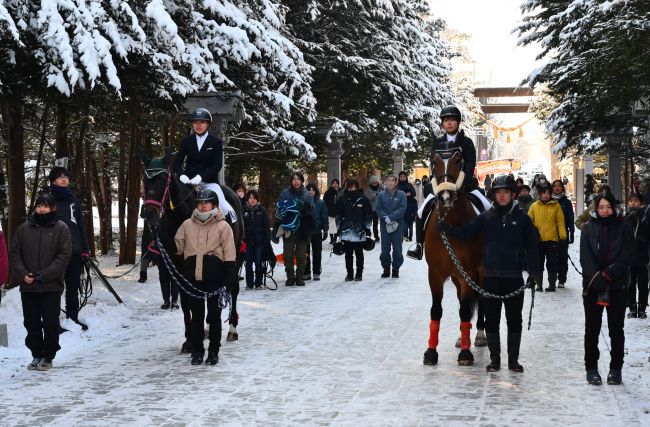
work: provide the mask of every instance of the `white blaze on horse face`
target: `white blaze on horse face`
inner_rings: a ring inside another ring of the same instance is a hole
[[[447,182],[447,175],[448,159],[445,159],[443,160],[444,164],[444,169],[443,182]]]
[[[451,195],[450,191],[443,191],[440,196],[443,203],[443,206],[448,207],[451,205]]]

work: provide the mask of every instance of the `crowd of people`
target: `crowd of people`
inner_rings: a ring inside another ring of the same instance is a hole
[[[328,240],[333,254],[345,256],[345,282],[364,280],[365,253],[380,244],[381,279],[398,278],[404,261],[403,242],[413,242],[407,256],[422,260],[425,222],[436,198],[432,180],[425,176],[411,183],[405,171],[383,177],[373,174],[363,179],[367,186],[362,189],[359,178],[348,176],[342,184],[334,178],[322,198],[317,184],[306,183],[303,174],[297,171],[290,174],[288,187],[282,191],[271,213],[260,203],[260,193],[240,183],[233,188],[241,203],[244,234],[242,247],[236,249],[230,225],[237,219],[235,207],[226,201],[222,188],[216,181],[221,142],[206,133],[212,117],[202,108],[193,114],[192,124],[195,134],[183,139],[174,167],[181,183],[198,187],[195,209],[180,227],[169,246],[185,259],[184,277],[207,298],[188,297],[175,283],[157,252],[150,227],[145,227],[142,246],[143,255],[139,283],[147,282],[146,268],[151,262],[158,266],[164,309],[178,309],[178,299],[188,298],[192,321],[187,345],[194,365],[204,363],[203,330],[206,317],[211,326],[206,364],[217,365],[221,334],[219,291],[225,284],[237,280],[237,266],[243,264],[245,289],[262,289],[271,242],[282,245],[287,287],[299,287],[321,279],[323,243]],[[434,141],[431,152],[457,150],[463,155],[462,172],[468,177],[457,187],[469,195],[480,213],[472,223],[455,228],[441,222],[439,230],[461,240],[484,232],[485,279],[482,286],[491,293],[505,295],[523,286],[522,271],[528,271],[530,284],[540,292],[555,292],[567,285],[569,245],[573,244],[575,227],[580,228],[580,258],[585,318],[585,365],[588,383],[600,385],[598,340],[603,314],[606,309],[611,343],[611,360],[607,383],[620,385],[624,353],[624,318],[647,318],[650,221],[642,194],[631,193],[625,215],[608,185],[601,186],[588,210],[576,219],[562,179],[549,182],[544,175],[536,176],[531,186],[509,174],[485,181],[486,189],[479,188],[474,172],[476,161],[472,141],[459,130],[461,115],[456,107],[448,107],[440,114],[445,135]],[[27,334],[26,343],[34,359],[27,365],[29,370],[49,370],[59,347],[61,297],[65,293],[65,315],[79,324],[79,289],[82,264],[90,255],[80,204],[70,188],[70,175],[64,167],[53,167],[49,175],[50,191],[40,194],[27,221],[15,231],[8,256],[4,237],[0,231],[0,283],[6,281],[9,261],[20,289]],[[491,363],[485,368],[492,373],[501,369],[499,325],[503,305],[508,325],[508,368],[515,372],[524,372],[518,361],[522,327],[523,293],[512,299],[485,301],[486,330]]]

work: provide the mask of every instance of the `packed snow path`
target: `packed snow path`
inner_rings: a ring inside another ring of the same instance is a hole
[[[149,283],[137,284],[134,273],[113,284],[128,306],[117,306],[97,283],[93,305],[81,311],[91,330],[82,334],[76,326],[66,323],[73,331],[62,336],[62,347],[50,372],[27,371],[24,366],[32,359],[22,343],[24,338],[18,292],[10,290],[0,308],[0,323],[10,322],[10,348],[0,348],[0,416],[3,426],[81,425],[86,426],[130,425],[180,426],[185,425],[351,425],[597,425],[650,425],[648,356],[650,320],[626,320],[626,354],[622,386],[589,386],[584,379],[582,330],[583,320],[578,274],[571,270],[568,287],[553,294],[537,294],[531,331],[524,331],[520,360],[527,371],[520,375],[506,369],[487,375],[488,349],[472,347],[477,362],[472,367],[458,367],[454,343],[459,334],[458,304],[452,284],[446,284],[438,366],[423,366],[422,359],[428,336],[430,295],[426,279],[426,263],[407,260],[398,279],[380,279],[379,249],[367,254],[363,282],[344,282],[344,257],[325,257],[321,282],[308,281],[305,288],[286,288],[281,280],[278,291],[243,291],[240,295],[240,341],[227,343],[224,331],[218,366],[190,366],[188,355],[178,354],[182,338],[181,311],[162,311],[156,268],[149,269]],[[607,375],[609,359],[604,332],[601,338],[600,374]],[[502,322],[502,357],[506,359],[505,318]],[[111,260],[102,260],[107,274],[113,270]],[[524,311],[526,323],[530,297],[528,291]],[[280,265],[275,274],[280,280],[285,276]],[[577,246],[571,248],[575,260]]]

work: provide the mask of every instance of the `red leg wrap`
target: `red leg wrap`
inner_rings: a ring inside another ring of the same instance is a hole
[[[471,347],[471,342],[470,333],[472,326],[472,322],[461,322],[460,328],[461,330],[461,339],[460,346],[461,350],[469,350]]]
[[[440,321],[431,320],[430,323],[430,336],[428,342],[428,348],[432,349],[436,349],[438,345],[440,322]]]

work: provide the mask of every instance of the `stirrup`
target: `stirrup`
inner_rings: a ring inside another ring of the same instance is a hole
[[[417,260],[421,260],[423,256],[423,248],[421,243],[417,242],[415,244],[411,245],[407,251],[407,257]],[[411,249],[414,245],[415,249]]]

